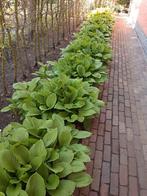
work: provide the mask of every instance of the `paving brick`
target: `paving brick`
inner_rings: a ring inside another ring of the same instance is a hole
[[[138,186],[138,182],[136,177],[131,177],[130,175],[129,180],[129,196],[139,196]]]
[[[128,169],[126,165],[120,165],[120,176],[119,177],[120,181],[120,185],[127,186],[128,184]]]
[[[124,103],[119,103],[119,111],[124,112],[125,111],[125,107]]]
[[[99,123],[98,129],[97,133],[98,131],[98,135],[102,135],[103,137],[104,133],[104,129],[105,125],[104,123]]]
[[[94,161],[92,160],[89,162],[88,162],[86,166],[88,174],[91,175],[92,175],[93,170],[94,166]]]
[[[103,183],[110,183],[110,163],[108,162],[103,162],[102,170],[102,174],[101,181]]]
[[[126,127],[124,122],[119,121],[119,133],[126,133]]]
[[[104,140],[102,136],[98,136],[97,138],[97,142],[96,146],[97,150],[103,150],[103,140]]]
[[[112,119],[112,111],[110,110],[106,110],[106,119]]]
[[[104,153],[103,160],[105,161],[109,161],[110,163],[111,157],[111,146],[109,145],[104,145]]]
[[[120,148],[120,164],[127,165],[128,165],[127,152],[127,150],[123,148]]]
[[[88,185],[87,187],[81,188],[79,193],[80,194],[78,195],[85,196],[89,195],[90,187]]]
[[[141,190],[140,195],[141,196],[147,196],[147,190]]]
[[[119,135],[120,141],[119,139],[120,143],[120,147],[123,148],[127,148],[127,143],[126,134],[120,133]]]
[[[91,137],[90,138],[90,142],[96,142],[97,138],[97,133],[93,133]],[[96,131],[95,130],[95,132],[96,132]]]
[[[119,111],[119,121],[121,122],[125,122],[125,115],[123,111]]]
[[[130,117],[126,117],[126,127],[128,128],[132,128],[132,119]]]
[[[98,193],[93,191],[90,191],[90,192],[89,196],[98,196]],[[87,196],[88,196],[88,195],[87,194]]]
[[[135,157],[135,151],[133,142],[128,142],[127,144],[128,156],[131,157]]]
[[[100,183],[101,170],[97,169],[94,169],[93,172],[93,181],[91,185],[91,189],[95,191],[99,191]]]
[[[102,184],[101,187],[100,192],[100,196],[109,196],[109,185],[107,184]]]
[[[110,190],[110,194],[116,196],[117,196],[119,191],[118,188],[118,174],[116,173],[111,173],[111,179]]]
[[[127,132],[126,130],[127,134],[127,140],[129,141],[133,141],[133,130],[131,128],[127,128]]]
[[[106,120],[106,125],[105,130],[107,131],[111,131],[112,129],[112,124],[111,120]]]
[[[118,116],[113,116],[113,125],[117,125],[115,126],[119,125],[118,120]]]
[[[112,153],[117,154],[119,154],[119,143],[117,139],[112,139]]]
[[[137,176],[137,170],[136,159],[131,157],[129,159],[128,157],[129,167],[129,175],[132,176]]]
[[[119,172],[119,155],[115,154],[112,154],[112,158],[111,167],[111,171],[114,172]]]
[[[120,186],[120,192],[119,196],[128,196],[128,188],[124,186]]]
[[[92,142],[90,142],[89,145],[91,151],[91,155],[90,153],[91,156],[91,159],[94,159],[96,147],[96,144]]]
[[[97,151],[97,149],[95,153],[94,164],[94,168],[101,168],[102,164],[102,151]]]
[[[106,117],[105,113],[101,113],[100,118],[100,123],[105,123]]]
[[[111,132],[105,132],[104,144],[111,144]]]
[[[112,138],[114,139],[118,139],[118,136],[119,130],[118,126],[113,126],[112,129]]]

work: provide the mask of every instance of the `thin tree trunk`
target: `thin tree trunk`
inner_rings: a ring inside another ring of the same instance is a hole
[[[2,77],[3,87],[3,91],[5,95],[7,94],[7,90],[6,77],[5,62],[5,55],[4,51],[5,43],[5,36],[4,21],[4,14],[3,9],[2,0],[0,0],[0,25],[2,33],[2,39],[1,54],[1,62],[2,66],[1,64],[2,72]]]
[[[54,17],[53,13],[54,15],[53,10],[53,1],[51,0],[50,6],[51,14],[51,23],[52,37],[52,46],[54,50],[55,48],[55,43],[54,30]]]

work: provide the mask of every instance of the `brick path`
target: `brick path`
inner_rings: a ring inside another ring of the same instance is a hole
[[[93,127],[92,125],[93,135],[90,140],[86,142],[92,150],[92,156],[91,154],[92,161],[88,166],[88,171],[94,178],[93,183],[90,187],[83,189],[79,192],[77,191],[74,195],[87,196],[147,196],[147,63],[145,62],[145,58],[142,47],[134,31],[126,24],[125,20],[120,18],[116,22],[113,35],[113,60],[111,64],[109,81],[105,84],[102,96],[107,104],[106,108],[101,113],[100,117],[93,120]]]

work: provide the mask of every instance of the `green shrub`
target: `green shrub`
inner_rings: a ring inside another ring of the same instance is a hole
[[[24,117],[27,116],[35,116],[39,118],[48,119],[55,113],[61,116],[65,120],[69,122],[73,122],[78,121],[83,122],[85,118],[90,117],[95,114],[100,112],[100,108],[105,104],[98,99],[99,90],[95,87],[90,86],[89,82],[84,82],[80,79],[71,79],[65,75],[61,75],[60,77],[56,77],[51,79],[44,79],[36,78],[29,82],[17,83],[13,85],[14,91],[11,101],[11,104],[1,111],[7,111],[11,109],[18,109]]]
[[[79,139],[86,138],[92,135],[86,131],[80,131],[70,126],[64,126],[64,121],[57,115],[53,115],[52,119],[49,120],[37,119],[33,117],[27,117],[22,124],[18,123],[11,123],[5,128],[3,134],[0,139],[1,140],[0,147],[0,192],[4,193],[8,196],[44,196],[47,194],[55,196],[67,196],[72,195],[76,187],[83,187],[89,185],[91,182],[91,177],[84,171],[86,168],[85,163],[90,161],[89,155],[89,150],[86,146],[77,143]]]
[[[69,52],[71,53],[65,53],[64,57],[60,58],[54,65],[54,73],[57,73],[55,74],[59,75],[62,73],[64,73],[72,78],[80,78],[84,80],[82,81],[87,81],[92,84],[95,83],[99,84],[100,83],[104,82],[107,78],[107,73],[106,66],[103,66],[103,64],[100,60],[92,58],[89,54],[84,54],[83,52],[79,52],[75,53]]]

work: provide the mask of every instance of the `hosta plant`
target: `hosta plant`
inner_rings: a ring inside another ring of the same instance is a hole
[[[92,58],[101,60],[101,62],[106,63],[110,60],[111,60],[112,56],[111,48],[110,48],[109,44],[106,43],[105,40],[104,40],[99,37],[95,38],[96,37],[92,37],[92,38],[87,35],[84,34],[80,36],[72,42],[64,49],[62,50],[62,54],[63,56],[70,52],[71,53],[75,53],[82,52],[91,56]]]
[[[90,117],[100,112],[101,107],[104,105],[103,101],[98,99],[99,91],[96,87],[91,86],[88,82],[84,82],[80,79],[71,79],[65,75],[61,75],[52,79],[44,79],[36,78],[29,82],[17,83],[13,85],[15,90],[12,97],[10,106],[5,107],[2,111],[4,112],[13,109],[18,109],[24,117],[27,116],[35,116],[38,118],[49,119],[52,115],[53,112],[59,115],[63,118],[68,122],[73,122],[77,121],[84,122],[85,118]]]
[[[37,119],[33,117],[27,117],[22,124],[18,123],[11,123],[5,128],[0,138],[0,195],[13,196],[44,196],[48,195],[55,196],[71,196],[73,193],[76,187],[83,187],[89,185],[91,182],[91,178],[85,171],[85,163],[90,161],[89,155],[89,149],[84,145],[77,143],[79,139],[88,138],[91,134],[86,131],[80,131],[71,126],[65,126],[63,119],[54,114],[50,120]]]
[[[89,54],[85,54],[82,52],[73,53],[72,52],[68,53],[64,53],[66,54],[58,60],[54,65],[53,70],[56,70],[53,72],[59,75],[62,73],[64,73],[72,78],[80,78],[84,80],[82,81],[87,81],[90,83],[100,83],[104,82],[107,78],[107,73],[106,68],[100,60],[92,58]]]

